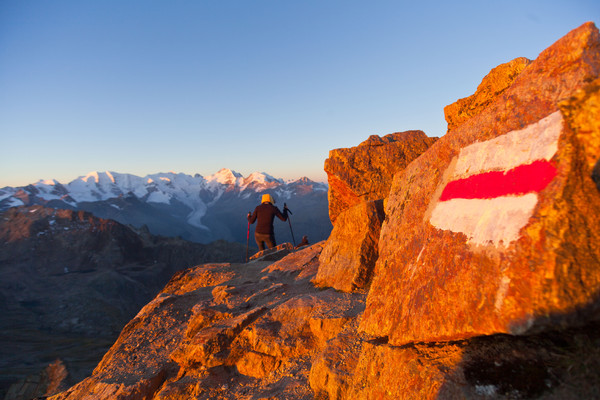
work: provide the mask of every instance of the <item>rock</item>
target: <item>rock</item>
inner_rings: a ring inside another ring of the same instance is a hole
[[[352,328],[341,334],[333,335],[331,339],[326,346],[313,360],[310,372],[309,379],[311,387],[317,398],[326,398],[333,400],[349,398],[354,379],[354,372],[357,364],[361,349],[362,343],[356,334],[356,324],[351,323]]]
[[[323,318],[319,316],[309,318],[309,325],[312,333],[323,347],[330,339],[337,337],[344,327],[347,324],[355,319],[355,317],[345,317]]]
[[[366,288],[370,282],[374,266],[378,256],[378,244],[381,225],[384,219],[383,201],[369,201],[360,203],[341,212],[337,220],[331,235],[319,258],[320,263],[318,272],[313,282],[316,286],[325,287],[329,286],[341,291],[348,292]]]
[[[381,230],[379,255],[360,330],[376,337],[389,337],[389,343],[395,346],[413,342],[451,340],[497,333],[522,334],[555,327],[582,324],[597,316],[600,281],[600,196],[592,177],[592,166],[597,162],[599,141],[597,107],[597,90],[586,88],[600,73],[600,38],[597,28],[589,22],[571,32],[544,51],[499,95],[481,112],[452,130],[395,178],[386,205],[386,219]],[[559,103],[568,96],[575,96],[571,102]]]
[[[600,164],[598,156],[600,153],[600,143],[597,139],[600,135],[600,125],[598,122],[598,115],[600,115],[600,79],[596,79],[588,85],[574,93],[572,97],[559,103],[560,108],[568,124],[577,136],[577,140],[581,142],[586,150],[584,155],[587,166],[592,172],[592,178],[600,189]]]
[[[477,89],[476,93],[466,98],[460,99],[444,108],[445,118],[448,124],[448,131],[453,130],[462,123],[478,114],[482,111],[510,86],[523,70],[526,67],[531,63],[531,60],[523,57],[519,57],[507,63],[502,64],[492,69],[489,74],[484,77]]]
[[[345,398],[360,399],[431,399],[440,398],[461,399],[466,397],[456,395],[443,397],[439,393],[443,385],[453,377],[453,372],[461,360],[462,354],[460,345],[454,344],[445,344],[438,348],[417,344],[413,346],[397,347],[375,342],[364,341],[353,374],[354,378],[348,394]],[[458,386],[463,382],[457,381]]]
[[[257,260],[268,261],[275,261],[279,260],[283,258],[294,250],[294,246],[290,243],[283,243],[272,248],[263,250],[258,252],[254,255],[250,256],[249,261]]]
[[[272,356],[279,360],[283,360],[303,355],[309,352],[316,346],[315,339],[311,331],[309,323],[312,314],[316,312],[320,307],[325,307],[325,302],[317,295],[305,295],[292,298],[267,313],[241,334],[242,340],[250,344],[251,350]]]
[[[41,374],[29,376],[11,386],[4,397],[5,400],[12,400],[31,399],[35,397],[50,396],[68,388],[68,372],[63,362],[59,358],[47,366]]]
[[[176,273],[167,284],[163,291],[172,294],[180,294],[190,292],[196,289],[221,285],[221,284],[230,280],[235,276],[235,272],[229,263],[217,263],[213,264],[204,264],[183,270]]]
[[[421,399],[425,398],[450,399],[577,399],[597,397],[600,360],[596,344],[599,338],[598,324],[594,323],[582,329],[546,332],[542,334],[525,336],[494,335],[453,342],[419,343],[399,347],[372,340],[363,340],[356,365],[352,372],[353,380],[338,389],[334,383],[329,385],[330,393],[346,387],[347,393],[343,398],[369,399]]]
[[[257,378],[264,378],[279,366],[281,361],[274,357],[266,354],[253,351],[247,351],[244,355],[236,364],[237,369],[241,374]]]
[[[547,358],[551,347],[551,340],[525,339],[515,344],[510,339],[502,337],[450,343],[420,344],[400,347],[362,338],[349,329],[329,342],[327,346],[313,361],[310,376],[311,387],[317,396],[332,399],[345,399],[349,398],[366,399],[378,398],[383,399],[450,398],[477,398],[486,391],[496,390],[495,394],[506,394],[512,389],[540,388],[540,380],[538,376],[527,379],[524,375],[532,369],[528,366],[556,362]],[[486,381],[479,380],[489,371],[477,373],[477,367],[490,365],[503,373],[489,374]],[[514,390],[512,394],[516,399],[522,392]],[[548,373],[541,380],[542,386]]]
[[[266,311],[266,308],[261,307],[231,318],[222,320],[205,328],[196,331],[193,336],[189,334],[189,329],[186,335],[190,340],[184,342],[180,349],[176,350],[170,357],[180,365],[185,368],[194,367],[198,365],[202,365],[209,368],[224,364],[227,360],[229,347],[232,341],[239,335],[242,330]]]
[[[393,176],[430,147],[438,138],[428,138],[423,131],[407,131],[381,136],[373,135],[356,147],[336,149],[329,152],[329,158],[325,160],[324,168],[328,178],[329,190],[328,195],[330,220],[334,223],[340,213],[344,210],[363,201],[386,199],[390,188]]]
[[[319,257],[326,242],[323,241],[306,248],[303,248],[285,257],[283,260],[275,262],[264,269],[262,272],[268,273],[273,275],[276,274],[294,275],[296,280],[300,280],[309,278],[314,278],[318,270],[319,264]]]

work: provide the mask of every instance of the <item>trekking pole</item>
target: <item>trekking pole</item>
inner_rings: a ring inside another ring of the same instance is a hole
[[[295,241],[294,234],[292,229],[291,220],[289,216],[288,217],[288,221],[292,237],[293,241],[294,247],[296,246]],[[286,208],[288,213],[288,214],[292,215],[292,212],[288,209],[287,209],[287,205],[288,204],[284,203],[284,208],[285,210]]]
[[[248,220],[247,236],[246,255],[246,263],[248,262],[248,258],[249,244],[249,239],[250,225],[250,221]],[[247,214],[250,215],[250,212]]]

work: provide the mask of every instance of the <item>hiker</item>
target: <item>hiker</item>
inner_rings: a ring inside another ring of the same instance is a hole
[[[265,242],[268,248],[276,247],[276,243],[274,233],[273,222],[276,215],[280,220],[285,221],[288,219],[288,209],[285,203],[283,213],[274,205],[275,201],[270,194],[263,194],[260,205],[256,207],[253,213],[249,212],[247,217],[250,224],[252,224],[258,219],[255,231],[255,239],[260,251],[265,250]]]

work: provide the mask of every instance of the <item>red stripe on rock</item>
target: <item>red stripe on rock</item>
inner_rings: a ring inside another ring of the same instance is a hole
[[[473,175],[467,178],[457,180],[449,182],[444,189],[439,201],[445,201],[458,198],[469,199],[488,199],[501,196],[516,195],[521,195],[533,192],[538,192],[545,188],[554,178],[557,174],[556,166],[551,162],[544,160],[539,160],[530,164],[522,165],[507,171],[494,171]]]

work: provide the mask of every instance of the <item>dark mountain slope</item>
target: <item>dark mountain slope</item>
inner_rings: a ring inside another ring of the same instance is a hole
[[[219,241],[207,245],[189,242],[179,239],[154,236],[143,230],[138,231],[114,221],[95,217],[84,211],[62,210],[34,206],[12,208],[0,215],[0,298],[3,308],[0,318],[0,397],[8,384],[31,373],[37,373],[57,357],[63,359],[77,381],[89,373],[126,323],[160,290],[176,271],[195,265],[210,262],[241,261],[245,256],[245,245]]]

